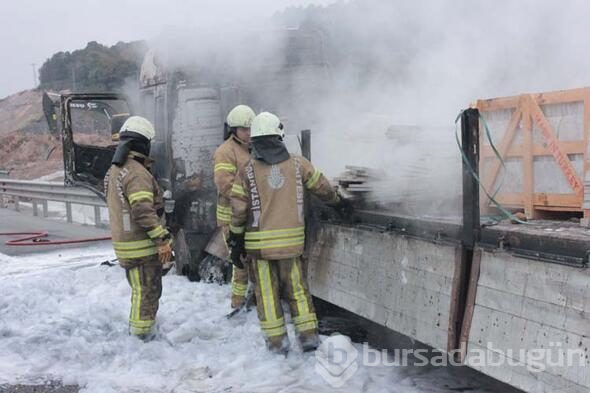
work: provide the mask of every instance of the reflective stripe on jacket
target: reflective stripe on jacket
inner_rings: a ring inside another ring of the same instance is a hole
[[[112,165],[105,178],[105,187],[113,245],[117,258],[124,260],[133,260],[157,254],[156,246],[169,237],[169,233],[164,227],[160,216],[163,211],[163,203],[162,194],[158,185],[151,173],[141,162],[149,160],[149,158],[132,151],[124,165],[120,166]]]
[[[305,223],[303,203],[305,188],[329,204],[338,202],[338,195],[320,171],[315,169],[309,161],[299,156],[292,156],[287,160],[272,166],[252,158],[245,167],[241,168],[232,189],[232,222],[229,229],[235,233],[245,233],[245,246],[247,253],[257,258],[274,260],[297,257],[303,253],[305,238]]]
[[[218,226],[226,226],[230,224],[231,220],[231,207],[230,202],[231,192],[235,177],[239,168],[243,167],[248,161],[250,157],[248,145],[239,140],[233,133],[216,151],[214,155],[214,179],[218,192],[216,216]]]

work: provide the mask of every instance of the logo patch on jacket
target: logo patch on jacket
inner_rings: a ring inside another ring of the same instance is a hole
[[[276,165],[272,165],[269,176],[267,176],[267,181],[269,185],[272,189],[278,189],[282,188],[285,182],[285,178],[281,172],[280,167]]]

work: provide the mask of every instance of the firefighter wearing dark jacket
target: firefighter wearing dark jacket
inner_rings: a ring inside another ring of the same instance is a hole
[[[230,202],[231,192],[235,177],[239,169],[243,167],[249,160],[250,127],[255,114],[251,108],[245,105],[238,105],[229,112],[226,121],[226,126],[230,132],[227,139],[216,151],[214,155],[214,179],[218,192],[217,206],[216,211],[217,224],[222,230],[226,240],[229,235],[229,226],[231,222],[231,207]],[[231,300],[231,308],[240,308],[245,301],[248,284],[248,269],[233,266],[231,288],[232,293]]]
[[[121,266],[125,269],[127,279],[132,289],[129,323],[129,333],[145,340],[152,339],[157,310],[162,290],[162,265],[170,261],[172,256],[172,237],[162,224],[163,202],[161,190],[149,170],[151,162],[149,155],[151,141],[155,135],[154,127],[147,119],[137,116],[131,116],[123,125],[120,132],[120,141],[105,180],[105,188],[114,250]]]
[[[315,169],[309,161],[299,156],[290,156],[282,141],[284,135],[280,121],[275,115],[264,112],[254,118],[251,129],[251,159],[245,167],[240,170],[232,189],[232,222],[230,228],[230,244],[233,263],[240,264],[244,259],[244,253],[253,258],[252,267],[255,273],[255,291],[258,315],[268,348],[281,353],[288,351],[289,343],[280,299],[287,301],[298,338],[304,351],[315,350],[319,344],[317,319],[301,262],[305,240],[304,201],[304,190],[310,191],[324,201],[335,206],[343,204],[340,197],[319,170]]]

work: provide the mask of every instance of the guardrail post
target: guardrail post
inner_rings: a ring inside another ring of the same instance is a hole
[[[68,224],[73,222],[72,213],[72,207],[70,202],[66,202],[65,204],[66,208],[66,214]]]
[[[73,219],[72,204],[77,204],[85,206],[97,206],[94,210],[95,216],[96,226],[103,227],[100,208],[105,206],[104,200],[92,192],[83,188],[73,187],[67,187],[61,184],[48,182],[10,179],[0,179],[0,207],[7,207],[14,202],[14,208],[17,213],[21,211],[20,201],[31,201],[32,211],[35,216],[49,217],[48,201],[64,203],[66,208],[66,218],[68,223],[72,223]]]
[[[95,227],[100,227],[101,225],[101,214],[100,207],[98,206],[94,206],[94,213]]]

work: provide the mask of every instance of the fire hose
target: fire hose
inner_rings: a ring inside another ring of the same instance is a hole
[[[42,231],[38,231],[36,232],[0,232],[0,236],[17,236],[16,238],[8,240],[4,243],[8,246],[31,246],[54,245],[75,244],[107,240],[111,240],[111,236],[105,237],[98,237],[75,239],[53,240],[44,239],[49,236],[48,232]]]

